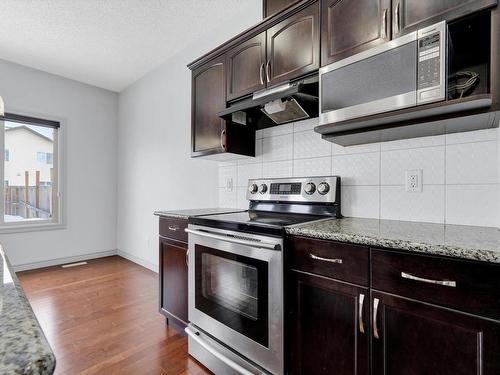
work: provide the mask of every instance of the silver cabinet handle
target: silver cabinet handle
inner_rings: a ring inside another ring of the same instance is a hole
[[[400,14],[399,10],[400,6],[400,2],[399,1],[396,5],[395,10],[395,19],[396,23],[395,24],[395,32],[397,35],[400,31]]]
[[[379,334],[377,322],[377,316],[379,303],[379,299],[375,298],[374,297],[373,306],[373,334],[374,338],[379,339]]]
[[[186,228],[185,232],[203,237],[206,237],[227,242],[234,243],[242,245],[256,248],[260,248],[272,250],[280,250],[281,246],[278,244],[274,244],[266,242],[263,242],[259,240],[247,240],[233,237],[222,234],[219,234]]]
[[[323,261],[332,263],[341,264],[342,264],[342,259],[338,258],[326,258],[315,255],[311,253],[310,256],[311,259]]]
[[[382,39],[386,39],[387,37],[387,12],[389,11],[386,9],[388,8],[384,9],[382,20]]]
[[[187,249],[185,258],[186,262],[186,264],[189,268],[189,249]]]
[[[259,68],[259,72],[260,82],[261,85],[265,85],[264,84],[263,74],[264,66],[266,64],[262,63]]]
[[[171,231],[178,231],[176,230],[181,229],[177,226],[168,226],[168,229]]]
[[[358,307],[359,311],[358,315],[359,323],[359,329],[360,333],[364,334],[365,332],[363,320],[363,307],[365,296],[364,294],[360,294],[359,297]]]
[[[271,76],[270,69],[270,60],[268,60],[266,64],[266,75],[267,81],[269,84],[270,80],[270,74]]]
[[[448,280],[436,280],[418,277],[410,274],[409,273],[401,272],[401,277],[407,279],[426,283],[444,286],[451,287],[456,287],[457,285],[456,281]]]
[[[224,128],[221,132],[220,139],[220,144],[221,148],[225,150],[225,141],[224,137],[225,138],[226,131]]]
[[[185,332],[194,340],[206,350],[221,361],[238,373],[244,375],[254,375],[254,373],[249,371],[223,354],[218,351],[215,347],[211,345],[207,342],[201,337],[200,337],[199,333],[189,326],[185,328]]]

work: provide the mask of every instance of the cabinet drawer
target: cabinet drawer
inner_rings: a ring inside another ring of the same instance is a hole
[[[185,228],[187,228],[188,223],[187,219],[176,218],[164,217],[160,217],[159,222],[159,233],[162,237],[175,239],[180,241],[187,242],[188,240],[188,236],[186,232],[185,233]]]
[[[372,249],[372,288],[414,299],[500,320],[500,265],[451,259],[426,255],[418,255],[389,251]]]
[[[366,286],[369,281],[369,249],[366,247],[341,243],[330,241],[313,239],[302,237],[294,237],[291,241],[291,267],[296,270],[308,272],[354,283]]]

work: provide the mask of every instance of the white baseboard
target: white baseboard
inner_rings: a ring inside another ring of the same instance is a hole
[[[60,258],[44,261],[39,262],[29,263],[18,265],[14,265],[13,268],[15,272],[23,271],[53,266],[82,261],[104,257],[117,255],[117,250],[110,250],[106,251],[93,253],[76,256]]]
[[[118,249],[117,251],[117,255],[122,257],[146,268],[156,273],[158,273],[158,265],[155,264],[147,261],[125,252]]]

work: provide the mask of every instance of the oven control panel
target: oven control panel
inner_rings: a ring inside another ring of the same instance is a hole
[[[247,199],[253,201],[311,202],[334,203],[338,199],[336,195],[340,185],[340,177],[336,176],[326,176],[322,177],[298,178],[262,179],[249,180],[247,195]]]

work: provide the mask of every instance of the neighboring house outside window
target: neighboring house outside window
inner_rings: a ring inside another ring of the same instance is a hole
[[[59,224],[60,216],[60,206],[59,183],[60,175],[58,159],[60,142],[59,135],[59,123],[54,121],[38,119],[16,115],[7,114],[0,118],[0,131],[4,131],[4,144],[0,146],[4,148],[5,161],[3,167],[3,177],[5,184],[0,201],[0,207],[4,212],[0,212],[0,231],[18,224],[22,225]]]

